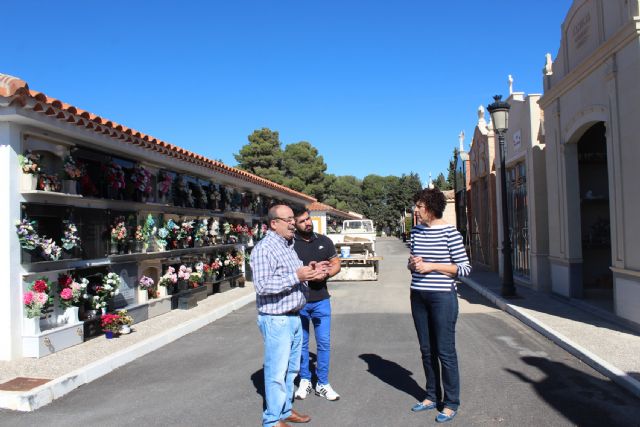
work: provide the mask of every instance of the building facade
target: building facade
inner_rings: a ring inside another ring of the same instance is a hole
[[[533,94],[528,96],[520,92],[513,92],[510,86],[510,95],[506,101],[510,104],[509,127],[505,135],[507,191],[507,203],[509,214],[509,224],[514,280],[518,283],[539,290],[549,290],[548,246],[548,220],[544,133],[542,129],[541,111],[538,105],[539,95]],[[502,227],[498,227],[498,241],[500,264],[502,272]],[[496,185],[496,205],[501,207],[501,183],[498,178]],[[500,177],[499,144],[495,144],[495,153],[497,172]],[[498,224],[502,224],[502,209],[497,209]]]
[[[640,220],[640,200],[637,188],[637,166],[640,161],[640,119],[640,86],[638,82],[640,70],[640,9],[638,0],[580,0],[574,2],[563,23],[560,48],[554,62],[548,54],[544,70],[544,95],[539,102],[545,118],[546,162],[549,217],[549,253],[551,288],[553,292],[570,297],[608,299],[616,315],[640,324]]]
[[[471,211],[469,215],[469,239],[471,250],[470,256],[472,264],[476,267],[493,271],[498,271],[498,240],[496,202],[496,172],[495,161],[496,151],[494,133],[490,123],[485,122],[485,113],[484,106],[479,106],[477,113],[478,118],[469,150],[470,200]]]

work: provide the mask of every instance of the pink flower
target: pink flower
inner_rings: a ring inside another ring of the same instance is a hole
[[[60,297],[64,300],[71,300],[73,297],[73,291],[69,288],[64,288],[60,293]]]
[[[23,301],[25,305],[30,305],[33,301],[34,297],[34,293],[31,291],[27,291],[23,296]]]
[[[48,301],[48,295],[45,293],[35,293],[35,298],[36,302],[43,305],[47,303]]]

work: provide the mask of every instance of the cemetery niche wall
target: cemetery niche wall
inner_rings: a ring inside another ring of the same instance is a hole
[[[0,291],[0,359],[9,360],[21,357],[41,357],[103,334],[102,316],[123,309],[138,323],[175,309],[190,309],[203,299],[244,284],[247,256],[253,245],[266,234],[266,214],[269,206],[277,200],[300,207],[316,199],[124,127],[27,89],[26,82],[0,74],[0,138],[3,167],[12,171],[2,190],[11,196],[4,209],[12,223],[1,249],[10,256],[2,260],[4,282],[11,284]]]

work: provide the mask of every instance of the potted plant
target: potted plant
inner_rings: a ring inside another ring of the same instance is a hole
[[[106,313],[108,314],[102,314],[101,319],[101,326],[106,338],[111,339],[119,333],[121,326],[120,319],[120,315],[114,314]]]
[[[36,231],[36,221],[30,221],[26,218],[16,222],[16,231],[21,247],[22,248],[28,251],[32,251],[40,246],[40,238]]]
[[[52,239],[44,236],[39,239],[39,246],[41,250],[41,254],[44,259],[48,261],[55,261],[59,260],[62,254],[62,248],[58,246],[56,242]]]
[[[119,289],[121,282],[120,276],[110,271],[108,274],[104,276],[101,285],[95,287],[95,294],[92,299],[92,308],[101,310],[103,314],[106,314],[108,302],[110,300],[115,296],[119,294]]]
[[[34,153],[30,150],[26,150],[23,154],[18,156],[18,160],[23,173],[22,178],[22,189],[27,191],[37,190],[38,177],[40,173],[40,167],[41,155]]]
[[[70,194],[77,194],[77,181],[81,178],[83,173],[82,170],[76,163],[72,156],[68,155],[65,159],[63,167],[64,178],[63,181],[63,192]]]
[[[60,274],[58,278],[58,293],[59,305],[65,310],[62,318],[66,323],[71,324],[79,323],[79,318],[78,313],[83,291],[82,285],[74,280],[72,276],[68,274]]]
[[[178,278],[177,285],[178,291],[183,291],[189,289],[189,283],[192,272],[191,268],[184,265],[180,265],[177,272],[177,280]]]
[[[120,327],[118,332],[121,334],[128,334],[131,332],[131,328],[130,328],[134,321],[133,317],[129,315],[126,309],[121,309],[123,310],[118,310],[116,314],[119,316]]]
[[[121,166],[113,161],[111,161],[106,167],[105,174],[107,185],[107,190],[109,198],[116,199],[122,198],[122,191],[125,187],[125,175],[123,170]]]

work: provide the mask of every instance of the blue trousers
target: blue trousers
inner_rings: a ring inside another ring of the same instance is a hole
[[[418,338],[426,380],[426,398],[434,402],[443,403],[445,407],[455,410],[459,407],[460,382],[457,355],[455,345],[455,327],[458,315],[458,303],[456,291],[436,292],[411,290],[411,307],[414,323]]]
[[[329,384],[330,344],[331,316],[331,308],[330,299],[325,299],[320,301],[307,303],[300,312],[302,324],[303,334],[300,375],[301,379],[311,380],[311,373],[309,365],[309,340],[310,324],[313,324],[317,350],[316,371],[319,384]]]
[[[276,425],[278,421],[291,415],[292,403],[294,388],[294,379],[298,374],[300,366],[300,356],[302,340],[302,331],[300,317],[296,315],[272,315],[258,314],[257,323],[264,340],[264,375],[266,408],[263,414],[263,427],[270,427]]]

